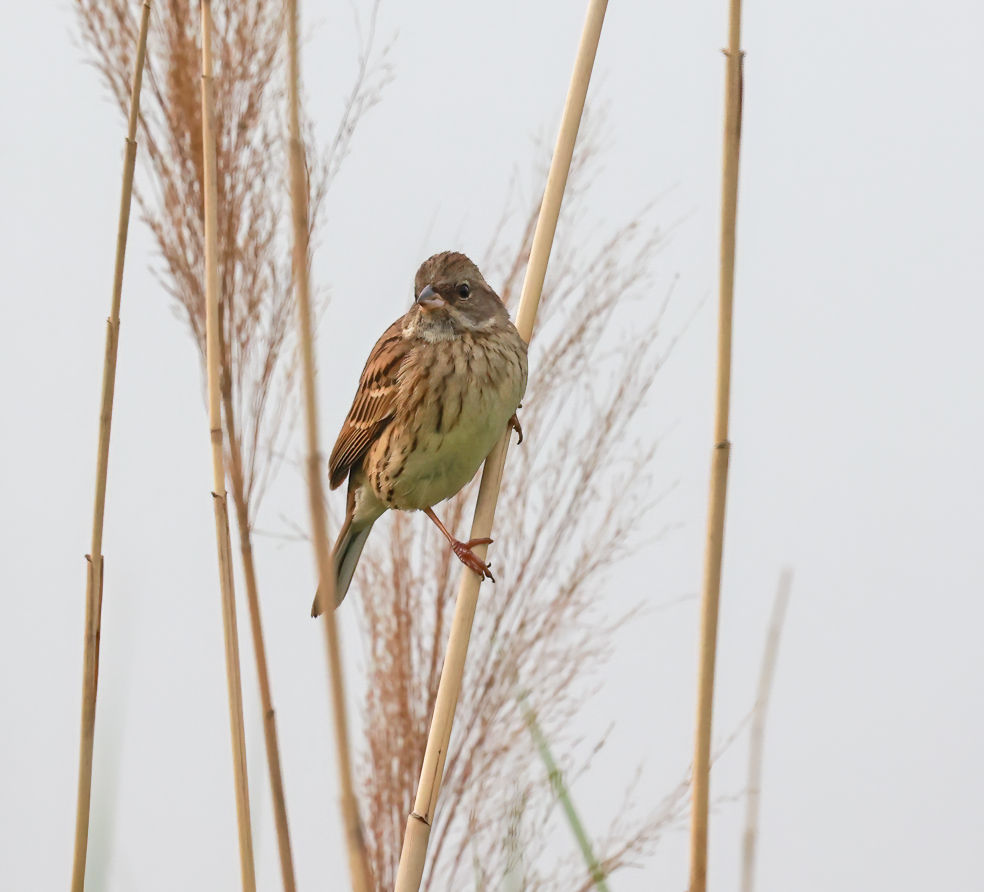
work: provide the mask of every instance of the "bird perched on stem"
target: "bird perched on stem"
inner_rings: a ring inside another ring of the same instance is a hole
[[[484,578],[493,579],[488,566],[470,550],[475,545],[492,543],[489,538],[460,542],[443,525],[432,506],[457,494],[471,479],[508,426],[516,430],[522,442],[522,431],[516,415],[527,384],[527,346],[510,320],[504,306],[471,260],[461,253],[445,252],[428,258],[416,273],[413,307],[385,331],[369,355],[352,405],[329,459],[329,485],[335,490],[348,478],[347,514],[332,553],[336,578],[335,607],[344,599],[372,525],[387,509],[422,510],[437,525],[462,563]],[[323,608],[320,588],[312,608],[312,616],[320,615]]]

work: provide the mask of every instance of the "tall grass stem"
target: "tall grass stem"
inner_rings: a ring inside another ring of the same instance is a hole
[[[713,695],[723,550],[727,483],[731,445],[728,438],[738,177],[742,100],[742,53],[740,49],[741,0],[730,0],[729,41],[727,50],[720,248],[719,310],[715,421],[701,611],[695,747],[693,766],[690,853],[690,892],[706,892],[707,873],[709,780]]]
[[[428,841],[438,799],[481,581],[480,576],[465,568],[462,574],[445,657],[413,809],[409,816],[394,892],[417,892],[423,879]],[[531,339],[548,263],[608,0],[590,0],[536,228],[516,319],[517,330],[527,343]],[[490,537],[509,441],[507,430],[485,461],[470,535],[471,539]],[[487,546],[478,546],[474,551],[481,560],[486,558]]]
[[[279,742],[270,686],[252,544],[252,531],[246,493],[241,449],[234,423],[234,413],[231,387],[224,387],[223,394],[226,430],[230,448],[230,475],[240,543],[240,548],[261,701],[265,746],[284,892],[296,892],[296,886],[281,765]]]
[[[319,447],[314,353],[309,289],[308,190],[300,125],[298,21],[297,0],[287,0],[289,61],[288,87],[289,95],[290,177],[294,231],[293,260],[303,381],[307,436],[307,472],[315,555],[325,605],[334,605],[334,571],[330,553],[322,476],[322,462]],[[323,613],[341,795],[341,807],[344,824],[351,880],[354,892],[370,892],[373,886],[353,784],[340,643],[333,606],[329,606]]]
[[[781,573],[770,620],[763,656],[757,697],[752,719],[750,734],[748,778],[746,793],[746,813],[742,852],[741,892],[753,892],[764,748],[765,725],[779,648],[780,639],[792,585],[792,570],[786,567]]]
[[[223,620],[226,668],[232,744],[241,876],[244,892],[256,892],[247,772],[240,664],[224,461],[221,394],[221,340],[219,306],[216,143],[212,47],[212,19],[211,0],[201,0],[202,53],[202,80],[201,85],[204,173],[205,261],[206,295],[206,360],[209,416],[213,471],[213,499]]]
[[[72,892],[82,892],[84,887],[90,811],[104,567],[102,547],[110,440],[117,362],[124,264],[132,196],[137,145],[136,136],[139,119],[139,104],[146,51],[150,12],[150,0],[143,2],[131,90],[118,227],[111,308],[107,323],[100,410],[91,547],[87,560],[87,567],[82,704],[76,822],[71,888]]]

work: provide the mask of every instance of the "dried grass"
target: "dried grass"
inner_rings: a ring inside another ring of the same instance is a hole
[[[275,726],[262,632],[251,536],[256,513],[292,432],[296,405],[293,397],[296,359],[289,229],[286,130],[287,98],[283,3],[266,0],[243,4],[217,0],[211,4],[214,28],[219,308],[220,318],[222,417],[230,488],[235,505],[264,717],[264,729],[285,888],[294,888]],[[157,275],[193,335],[204,368],[206,347],[205,282],[204,180],[200,86],[200,13],[194,4],[169,0],[154,8],[147,61],[147,97],[139,119],[147,176],[136,193],[145,221],[154,235],[160,259]],[[304,126],[309,213],[308,243],[328,187],[350,149],[358,121],[378,100],[392,73],[384,52],[372,61],[376,6],[336,135],[320,157],[315,152],[309,126]],[[136,35],[135,4],[124,0],[75,0],[81,39],[122,110],[126,110]]]
[[[252,521],[293,429],[295,348],[287,182],[286,107],[283,3],[264,0],[243,4],[214,1],[218,178],[219,266],[223,343],[223,391],[231,395],[234,431],[242,452],[243,495]],[[201,142],[199,16],[195,5],[170,1],[154,7],[147,64],[148,95],[141,110],[140,129],[149,176],[135,190],[145,219],[155,237],[160,258],[159,279],[187,323],[204,361],[205,345],[203,168]],[[320,156],[315,149],[310,126],[303,123],[310,194],[309,227],[314,231],[325,194],[350,148],[359,121],[379,100],[393,73],[384,50],[374,58],[375,5],[352,89],[347,98],[335,136]],[[136,38],[135,3],[124,0],[75,0],[82,42],[124,113],[128,101],[131,58]]]

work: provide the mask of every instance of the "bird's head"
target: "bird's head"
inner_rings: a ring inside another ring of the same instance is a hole
[[[508,314],[499,298],[486,282],[475,264],[464,253],[444,252],[431,257],[423,263],[416,274],[414,290],[415,305],[413,310],[415,329],[424,337],[449,338],[468,332],[486,331],[508,319]]]

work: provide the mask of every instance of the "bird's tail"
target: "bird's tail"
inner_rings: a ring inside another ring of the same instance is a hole
[[[335,609],[340,605],[347,592],[366,541],[373,525],[374,520],[356,530],[349,517],[343,526],[333,549],[332,556],[335,578]],[[322,592],[320,585],[312,606],[311,616],[316,617],[323,613]]]

